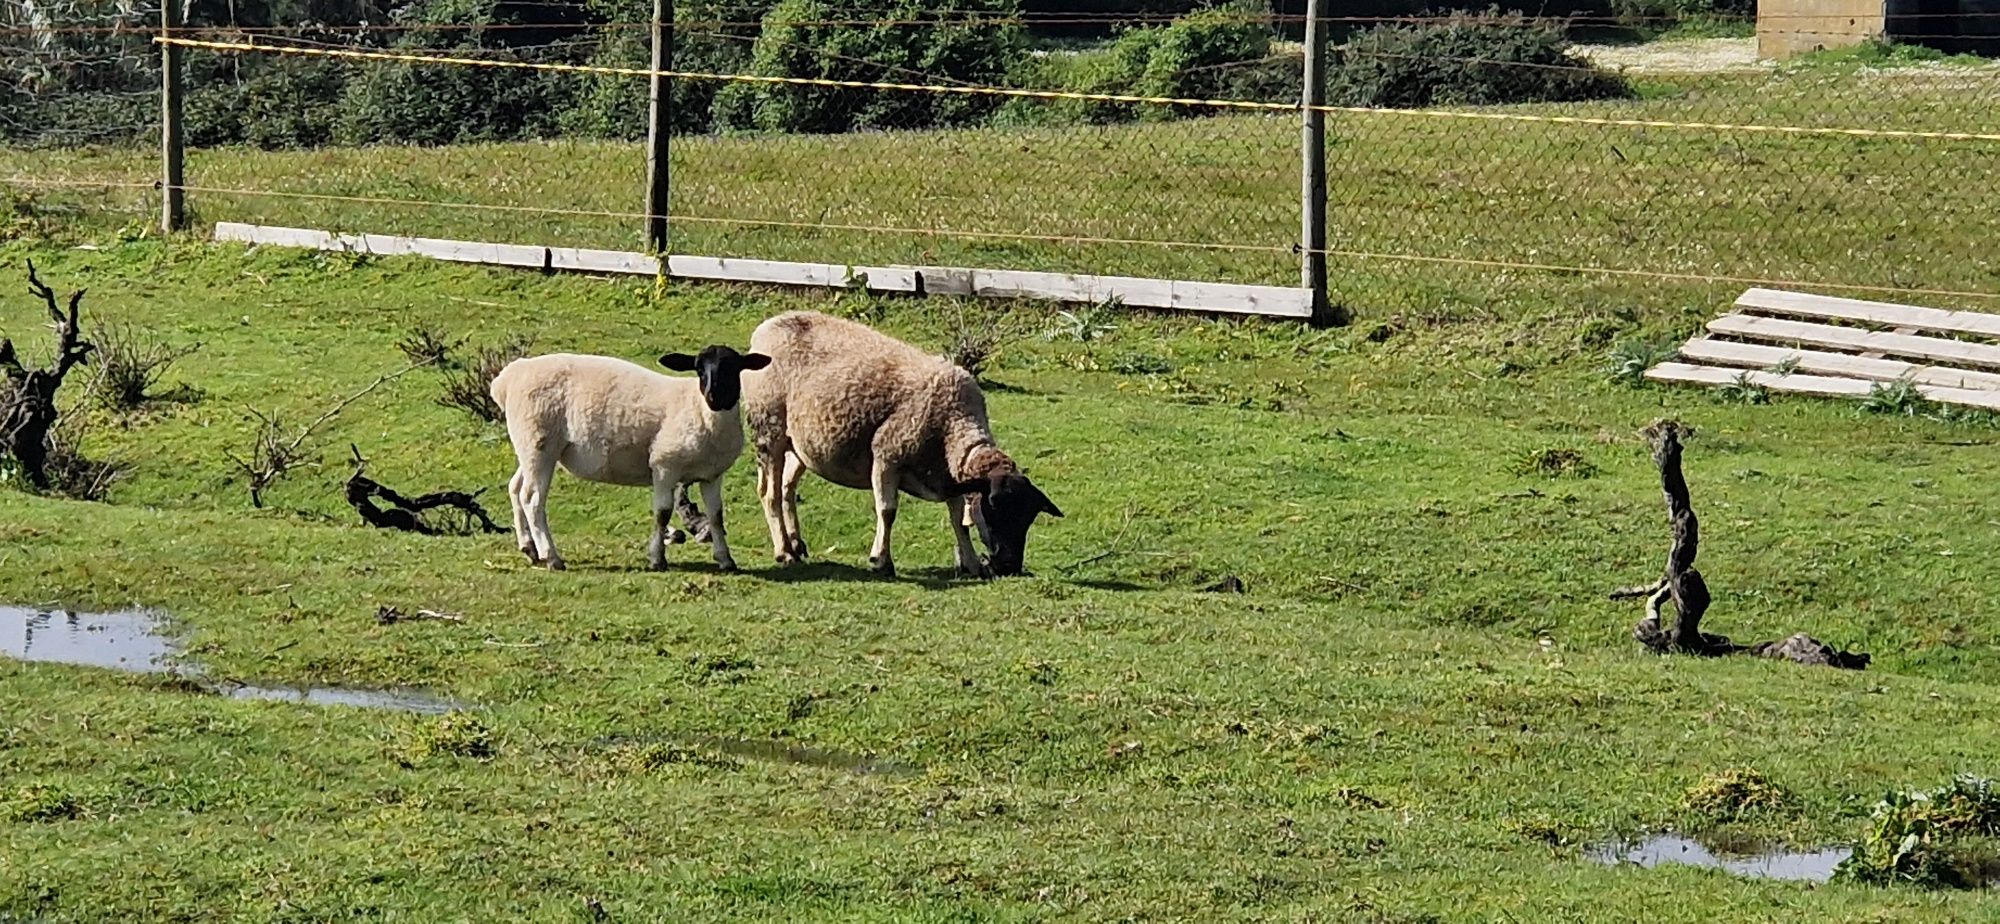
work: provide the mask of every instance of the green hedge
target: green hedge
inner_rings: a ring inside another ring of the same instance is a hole
[[[1632,96],[1632,90],[1623,78],[1570,53],[1563,31],[1549,24],[1491,11],[1438,22],[1385,25],[1364,31],[1336,54],[1329,83],[1329,101],[1337,105],[1392,108],[1578,101]]]
[[[1025,49],[1025,34],[1016,26],[980,21],[1019,13],[1013,0],[891,0],[782,0],[765,18],[747,71],[753,75],[850,81],[994,85],[1003,79],[1008,62]],[[965,126],[982,121],[998,104],[993,96],[888,91],[842,87],[738,82],[725,85],[716,98],[715,113],[718,126],[734,129],[813,133]],[[882,19],[879,25],[827,24],[833,20]],[[910,19],[927,22],[920,27],[902,24]]]

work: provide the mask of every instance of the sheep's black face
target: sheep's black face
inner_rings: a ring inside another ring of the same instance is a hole
[[[1014,576],[1023,573],[1025,547],[1028,530],[1039,514],[1046,513],[1059,519],[1064,515],[1043,492],[1017,471],[992,475],[980,497],[981,512],[986,522],[990,547],[989,564],[996,576]]]
[[[740,354],[728,346],[710,345],[695,356],[679,353],[672,353],[661,356],[659,362],[663,367],[675,371],[696,373],[704,400],[712,412],[721,413],[736,408],[741,398],[740,373],[764,369],[771,361],[768,356],[756,353]]]

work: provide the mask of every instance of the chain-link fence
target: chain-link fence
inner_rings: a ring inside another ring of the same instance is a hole
[[[1767,11],[1762,23],[1713,15],[1333,17],[1327,67],[1328,252],[1336,295],[1401,287],[1407,302],[1454,297],[1449,279],[1540,273],[1700,284],[1771,283],[1964,300],[2000,292],[1985,246],[1995,229],[1983,196],[2000,144],[1989,115],[2000,71],[1984,59],[1948,56],[1919,45],[1933,35],[1976,48],[1980,14],[1933,14],[1883,25],[1905,44],[1858,44],[1814,11]],[[1297,286],[1300,242],[1302,17],[1239,5],[1179,14],[1025,14],[1010,0],[850,3],[816,0],[682,0],[671,31],[671,251],[851,265],[919,264]],[[365,0],[314,0],[299,8],[195,3],[171,38],[186,48],[187,199],[195,219],[620,251],[643,247],[653,8],[628,0],[424,2],[388,10]],[[0,176],[16,210],[113,209],[141,218],[156,192],[159,9],[3,0]],[[1774,62],[1757,57],[1760,46],[1837,45]]]

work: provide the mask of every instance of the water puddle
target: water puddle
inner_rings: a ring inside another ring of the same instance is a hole
[[[211,692],[232,699],[298,702],[313,705],[333,705],[441,715],[462,705],[418,690],[252,684],[232,680],[204,681],[198,669],[176,662],[178,647],[155,614],[140,609],[99,614],[0,606],[0,654],[21,661],[65,664],[142,673],[171,673],[189,678]]]
[[[1624,840],[1595,844],[1585,850],[1586,856],[1595,861],[1609,865],[1634,865],[1648,868],[1663,865],[1685,865],[1722,870],[1744,877],[1823,883],[1830,880],[1838,866],[1852,854],[1851,848],[1834,847],[1811,850],[1772,848],[1745,852],[1727,851],[1718,852],[1692,839],[1676,834],[1661,834],[1634,841]]]
[[[662,744],[689,747],[754,761],[802,766],[867,776],[908,776],[921,774],[921,768],[910,765],[839,750],[811,747],[778,740],[734,738],[708,736],[688,737],[654,736],[609,736],[593,742],[599,746],[618,746],[636,744]]]

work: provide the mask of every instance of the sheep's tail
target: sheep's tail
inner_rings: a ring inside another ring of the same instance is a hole
[[[515,360],[510,362],[497,373],[490,382],[488,391],[490,396],[497,406],[504,411],[508,405],[507,397],[511,378],[510,374],[519,360]]]

